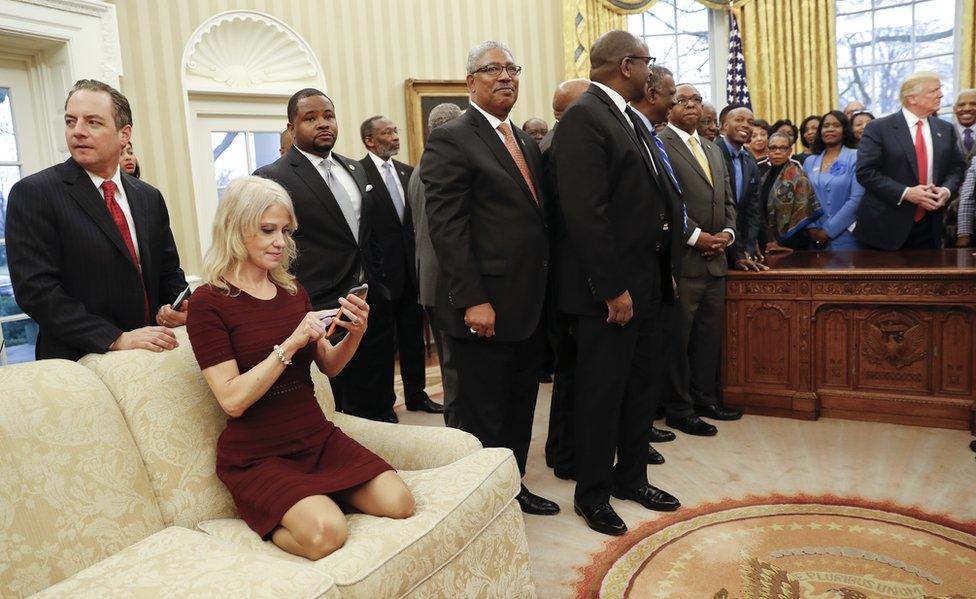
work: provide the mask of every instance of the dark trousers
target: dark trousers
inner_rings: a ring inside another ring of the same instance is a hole
[[[664,374],[665,365],[658,356],[662,344],[660,304],[648,313],[622,327],[607,323],[605,317],[580,316],[577,321],[577,354],[575,404],[575,427],[577,482],[574,498],[577,504],[588,506],[608,501],[612,487],[631,489],[647,484],[647,450],[657,399],[653,393],[654,382]]]
[[[449,343],[456,361],[459,386],[458,392],[461,398],[460,413],[462,430],[474,434],[485,447],[505,447],[513,450],[521,475],[524,475],[539,384],[539,371],[542,359],[542,331],[537,331],[527,339],[514,342],[501,342],[475,337],[466,338],[454,337]]]
[[[548,333],[549,341],[554,351],[554,380],[551,400],[548,433],[545,449],[546,462],[554,468],[564,472],[574,472],[576,467],[574,460],[575,445],[574,436],[574,400],[575,372],[577,355],[576,342],[576,316],[554,314],[549,317]]]
[[[919,221],[914,223],[908,237],[899,250],[934,249],[939,249],[941,246],[941,238],[934,234],[932,221],[933,217],[931,212],[926,212],[925,216]]]
[[[451,348],[452,337],[444,332],[436,326],[433,307],[426,308],[431,325],[431,329],[437,349],[437,353],[441,376],[443,392],[444,417],[446,426],[454,428],[461,428],[460,411],[460,404],[458,400],[458,376],[453,352]]]
[[[354,355],[338,375],[330,379],[337,410],[349,414],[375,420],[380,419],[392,411],[395,399],[393,384],[394,372],[394,327],[391,302],[377,296],[369,299],[370,311],[367,329]]]
[[[395,345],[398,356],[406,404],[411,405],[413,397],[424,390],[426,386],[425,351],[423,332],[423,312],[421,306],[417,303],[416,294],[408,284],[402,297],[392,300],[391,305],[395,336]]]
[[[725,305],[725,277],[681,277],[678,282],[676,330],[673,336],[669,362],[669,376],[673,392],[666,394],[665,408],[667,415],[675,418],[693,415],[695,405],[715,405],[718,401],[716,393],[716,384],[723,329]]]

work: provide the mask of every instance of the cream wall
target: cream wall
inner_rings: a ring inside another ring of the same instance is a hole
[[[405,130],[404,80],[408,78],[429,79],[463,79],[467,49],[486,38],[508,42],[523,68],[519,99],[511,118],[519,124],[531,116],[540,116],[551,122],[551,94],[564,72],[561,23],[562,3],[556,0],[274,0],[116,0],[123,61],[122,90],[131,102],[135,123],[133,139],[145,179],[161,189],[171,212],[172,226],[186,272],[197,275],[202,259],[199,251],[180,68],[184,47],[194,30],[210,17],[228,10],[256,10],[278,18],[296,30],[316,52],[324,70],[330,96],[336,101],[340,130],[336,151],[357,159],[366,154],[358,135],[360,121],[379,112],[390,116]],[[406,138],[399,157],[407,161]],[[286,123],[282,104],[282,127]]]

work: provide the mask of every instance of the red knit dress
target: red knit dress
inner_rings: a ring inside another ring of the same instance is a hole
[[[346,435],[325,417],[315,398],[309,367],[314,358],[315,344],[309,344],[293,356],[292,361],[266,393],[239,417],[229,417],[217,443],[216,474],[229,490],[241,516],[249,526],[263,538],[269,537],[287,510],[303,498],[345,490],[369,481],[392,466]],[[232,296],[206,285],[194,291],[189,305],[187,328],[192,347],[201,369],[234,359],[242,374],[271,355],[274,344],[280,344],[294,331],[311,307],[307,292],[300,285],[296,296],[279,287],[274,298],[263,301],[232,287]]]

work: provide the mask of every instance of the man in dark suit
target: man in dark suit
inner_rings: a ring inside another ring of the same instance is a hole
[[[331,151],[339,135],[334,104],[322,91],[307,87],[295,93],[288,102],[287,115],[294,145],[276,161],[255,171],[255,175],[276,181],[287,190],[293,202],[299,225],[293,236],[299,253],[293,264],[293,272],[306,289],[315,310],[336,307],[338,298],[346,295],[351,288],[365,283],[369,284],[370,323],[357,352],[339,375],[330,379],[337,409],[350,414],[372,419],[393,422],[398,421],[392,409],[394,401],[393,325],[387,290],[382,283],[379,257],[364,204],[369,202],[372,189],[359,163]]]
[[[754,124],[754,115],[749,107],[739,104],[728,104],[719,115],[719,124],[721,135],[716,142],[717,147],[722,151],[736,207],[736,239],[725,250],[728,267],[743,270],[765,270],[769,268],[752,259],[762,253],[756,250],[763,219],[761,193],[761,178],[756,160],[745,147],[751,137]]]
[[[426,392],[425,348],[423,334],[423,314],[417,298],[417,276],[414,262],[415,246],[411,211],[405,191],[414,167],[392,159],[399,150],[399,137],[396,124],[381,115],[365,120],[361,126],[361,138],[368,151],[367,155],[360,161],[372,190],[365,205],[372,231],[380,249],[386,286],[390,294],[390,306],[394,325],[396,349],[399,354],[400,370],[403,383],[406,408],[412,411],[421,410],[430,413],[443,413],[443,407],[431,401]]]
[[[575,403],[577,482],[573,506],[593,530],[606,534],[622,535],[628,529],[609,504],[609,495],[638,502],[651,510],[674,510],[680,505],[675,497],[648,484],[646,467],[649,437],[655,409],[654,385],[664,369],[656,354],[662,349],[661,304],[673,296],[670,253],[679,249],[681,224],[680,208],[670,195],[667,165],[648,146],[655,143],[641,132],[640,120],[626,104],[644,96],[650,58],[646,44],[628,32],[616,30],[599,37],[591,49],[590,87],[563,116],[554,137],[552,151],[560,204],[560,216],[567,233],[557,247],[558,309],[577,318],[577,356]]]
[[[976,153],[976,89],[969,88],[958,92],[953,107],[960,150],[965,160],[965,169],[968,170]],[[944,236],[946,247],[966,247],[971,243],[972,222],[973,214],[971,209],[962,215],[963,201],[961,186],[960,193],[949,201],[946,211],[946,220]],[[961,214],[964,218],[965,224],[959,220]],[[965,233],[960,233],[961,228]]]
[[[511,448],[524,475],[539,382],[542,348],[541,322],[549,269],[549,227],[545,219],[546,197],[542,160],[537,144],[510,122],[509,114],[518,97],[520,69],[508,47],[492,40],[475,46],[468,55],[466,80],[471,103],[465,114],[431,132],[421,163],[421,178],[425,186],[430,234],[440,267],[435,315],[451,341],[458,368],[462,428],[476,436],[486,446]],[[558,513],[559,505],[530,493],[523,485],[517,498],[523,512],[546,515]]]
[[[883,250],[916,249],[935,249],[941,246],[944,209],[949,199],[959,189],[965,164],[954,125],[936,117],[943,96],[939,77],[936,73],[920,72],[909,76],[901,87],[902,110],[870,122],[865,129],[859,146],[856,176],[865,190],[858,212],[854,236],[867,246]]]
[[[420,166],[411,173],[408,183],[407,194],[414,226],[416,251],[415,267],[418,281],[419,301],[428,315],[431,330],[437,346],[437,353],[441,374],[445,424],[450,427],[460,428],[460,404],[458,400],[457,370],[451,347],[451,337],[440,328],[434,313],[439,266],[430,237],[426,208],[426,191],[420,176]],[[435,106],[428,115],[428,132],[433,130],[460,116],[461,110],[455,103],[447,102]]]
[[[65,139],[72,158],[18,181],[9,194],[6,230],[8,261],[16,300],[22,309],[39,324],[36,358],[62,358],[75,360],[89,353],[139,348],[159,352],[177,347],[176,337],[166,326],[182,326],[186,320],[186,302],[176,311],[169,306],[187,286],[169,224],[167,208],[159,191],[141,180],[120,172],[118,160],[131,135],[132,119],[128,100],[114,88],[96,80],[78,80],[65,102]]]
[[[699,417],[730,421],[741,417],[741,411],[722,408],[715,393],[725,309],[725,277],[728,268],[724,250],[734,241],[736,219],[735,204],[723,155],[716,145],[697,136],[697,124],[701,116],[701,96],[693,85],[679,85],[676,90],[675,103],[669,114],[669,124],[661,135],[680,185],[688,216],[678,284],[679,324],[670,363],[670,376],[675,392],[666,406],[668,426],[692,435],[711,436],[718,430]]]

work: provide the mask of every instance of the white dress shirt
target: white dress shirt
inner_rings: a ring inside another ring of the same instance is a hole
[[[137,258],[139,257],[139,246],[130,206],[127,200],[121,181],[120,169],[117,169],[114,174],[109,180],[116,184],[115,200],[121,209],[125,217],[136,254]],[[104,201],[104,192],[101,186],[105,179],[86,170],[86,171]]]
[[[482,114],[488,121],[490,125],[504,144],[505,140],[504,135],[498,130],[498,126],[503,122],[507,122],[510,128],[514,129],[510,119],[507,118],[503,121],[484,110],[473,101],[470,101],[470,106],[474,108]]]
[[[667,126],[677,134],[687,147],[689,151],[694,157],[695,153],[691,146],[690,139],[695,138],[704,155],[704,147],[696,131],[694,131],[690,134],[676,127],[670,121]],[[694,246],[701,234],[701,229],[696,227],[687,241],[687,245]],[[724,227],[723,232],[727,232],[731,235],[730,244],[735,241],[735,233],[734,229]]]
[[[345,168],[332,157],[330,152],[328,156],[324,158],[304,151],[295,146],[298,151],[304,155],[316,169],[320,174],[328,186],[328,181],[324,172],[331,168],[333,175],[346,191],[354,210],[357,222],[361,223],[362,199],[359,188],[355,181]]]
[[[932,134],[929,122],[927,118],[921,119],[913,113],[902,107],[902,113],[908,126],[913,147],[915,145],[916,131],[916,125],[920,120],[923,124],[922,129],[924,142],[926,146],[927,164],[927,175],[926,173],[927,184],[935,185],[933,180],[934,166],[934,160]],[[906,186],[899,201],[900,206],[909,188]],[[941,187],[937,189],[949,192],[947,188]]]
[[[405,191],[401,182],[397,165],[392,162],[392,158],[385,161],[381,158],[368,150],[369,156],[375,165],[382,179],[386,171],[384,165],[389,164],[393,171],[396,185],[400,193],[400,196],[406,204],[406,196]]]

